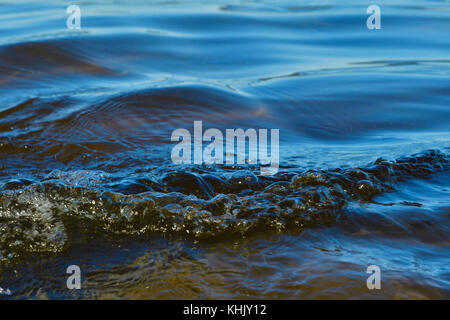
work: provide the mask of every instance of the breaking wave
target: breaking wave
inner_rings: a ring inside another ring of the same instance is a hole
[[[89,234],[122,235],[175,234],[199,240],[234,237],[245,237],[258,232],[281,232],[291,229],[302,229],[332,222],[341,214],[348,203],[354,201],[370,201],[378,194],[394,190],[397,183],[412,178],[424,178],[449,169],[449,156],[438,151],[433,150],[390,161],[381,158],[365,167],[328,170],[311,170],[300,172],[290,169],[282,170],[278,175],[269,177],[256,175],[251,167],[187,167],[182,170],[171,168],[160,168],[147,172],[140,172],[126,178],[117,179],[113,175],[98,171],[53,172],[40,182],[32,182],[24,179],[9,181],[2,186],[0,196],[0,258],[3,263],[8,263],[34,253],[57,253],[70,246],[73,237]]]

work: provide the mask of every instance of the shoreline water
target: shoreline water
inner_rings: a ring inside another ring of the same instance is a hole
[[[354,0],[342,3],[326,0],[301,5],[292,1],[121,1],[106,4],[97,0],[84,1],[80,6],[80,29],[77,30],[76,12],[67,13],[67,3],[52,1],[3,1],[0,6],[0,299],[448,299],[450,154],[448,1],[399,0],[378,4],[381,9],[381,28],[367,28],[369,4]],[[279,129],[279,159],[270,162],[278,168],[276,175],[261,175],[260,166],[227,162],[224,164],[173,164],[171,135],[178,127],[190,130],[195,121],[202,121],[203,128],[214,128],[225,137],[227,129]],[[67,290],[68,266],[80,266],[81,289]],[[373,264],[381,269],[381,289],[369,290],[367,268]],[[75,13],[68,30],[67,19]]]

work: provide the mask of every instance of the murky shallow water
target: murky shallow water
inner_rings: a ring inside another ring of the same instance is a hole
[[[342,4],[335,1],[226,1],[147,1],[83,2],[81,31],[66,30],[66,2],[0,2],[0,280],[0,287],[11,291],[0,298],[168,298],[308,298],[435,298],[450,299],[449,192],[450,64],[448,35],[450,8],[449,1],[382,1],[382,30],[367,30],[366,2],[352,1]],[[194,120],[202,120],[204,128],[280,128],[280,171],[274,176],[260,176],[258,166],[178,166],[171,163],[171,132],[178,128],[192,129]],[[66,268],[73,263],[82,268],[82,290],[71,291],[66,288]],[[382,290],[368,290],[366,267],[375,264],[382,269]]]

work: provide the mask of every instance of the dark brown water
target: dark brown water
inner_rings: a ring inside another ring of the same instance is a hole
[[[382,4],[382,30],[367,30],[366,2],[315,1],[302,3],[291,1],[194,1],[117,1],[106,4],[99,0],[81,3],[82,29],[67,30],[65,1],[0,2],[0,289],[0,298],[101,299],[193,298],[342,299],[450,299],[450,199],[450,54],[450,5],[448,1],[396,1]],[[275,176],[262,176],[257,165],[174,165],[171,160],[171,132],[178,128],[193,129],[193,121],[203,121],[204,128],[280,129],[280,169]],[[82,270],[82,290],[67,290],[67,266],[77,264]],[[366,268],[371,265],[381,267],[381,290],[368,290]]]

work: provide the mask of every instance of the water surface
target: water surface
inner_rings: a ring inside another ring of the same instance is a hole
[[[69,299],[229,298],[306,299],[450,299],[449,192],[450,130],[450,1],[380,1],[382,30],[369,30],[366,25],[368,1],[200,1],[87,1],[81,2],[81,30],[66,29],[68,1],[0,1],[0,288],[11,290],[9,296],[2,292],[0,298]],[[171,132],[179,127],[193,131],[193,121],[202,120],[204,128],[280,128],[280,171],[274,176],[260,176],[258,166],[177,166],[171,162]],[[82,290],[66,289],[66,268],[73,263],[82,269]],[[366,267],[374,264],[382,268],[382,290],[368,290]]]

